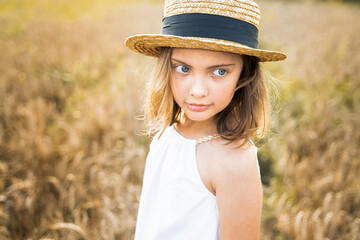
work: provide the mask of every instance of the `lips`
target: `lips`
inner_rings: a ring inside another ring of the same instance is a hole
[[[201,112],[206,110],[211,106],[209,105],[201,104],[189,103],[187,105],[190,110],[196,112]]]

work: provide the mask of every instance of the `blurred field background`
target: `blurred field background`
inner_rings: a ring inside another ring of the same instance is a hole
[[[134,118],[141,112],[144,83],[153,65],[153,60],[128,51],[123,44],[125,37],[137,33],[158,33],[161,27],[162,1],[90,0],[86,1],[0,0],[0,239],[133,239],[145,160],[149,139],[138,134],[142,123]],[[294,1],[278,2],[261,1],[262,15],[260,47],[285,51],[289,59],[280,63],[265,63],[264,69],[280,80],[272,90],[273,114],[272,132],[260,147],[259,157],[265,192],[261,239],[360,239],[360,39],[360,6],[355,3]]]

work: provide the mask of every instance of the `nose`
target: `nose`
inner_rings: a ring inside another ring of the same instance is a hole
[[[191,84],[189,92],[190,95],[197,98],[204,97],[208,95],[208,90],[206,84],[206,76],[196,75],[191,79]]]

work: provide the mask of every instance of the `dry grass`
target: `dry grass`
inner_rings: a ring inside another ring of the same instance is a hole
[[[282,64],[285,83],[280,89],[281,95],[280,103],[281,109],[274,123],[279,133],[269,143],[264,150],[264,154],[274,159],[275,176],[267,190],[266,206],[269,212],[265,213],[263,224],[263,239],[360,239],[360,133],[357,128],[360,124],[360,68],[359,37],[360,25],[353,24],[360,21],[360,10],[358,6],[346,5],[314,5],[286,4],[265,5],[269,13],[265,19],[267,24],[263,26],[268,39],[286,47],[290,59]],[[276,13],[283,13],[282,17],[286,20],[286,24]]]
[[[139,129],[138,124],[134,119],[135,112],[139,105],[138,97],[140,93],[141,75],[128,67],[138,64],[145,65],[143,58],[128,58],[123,46],[124,36],[134,31],[127,25],[118,22],[134,21],[134,7],[114,9],[101,20],[81,19],[69,22],[55,22],[31,21],[24,24],[24,28],[10,34],[4,33],[0,46],[2,54],[0,92],[0,239],[132,239],[136,218],[146,151],[146,139],[133,134]],[[144,7],[141,13],[152,11],[152,7]],[[7,30],[12,26],[9,22]]]
[[[148,139],[134,134],[141,125],[133,119],[141,103],[142,86],[148,72],[139,67],[149,65],[149,60],[131,53],[123,48],[122,42],[126,36],[139,32],[159,32],[162,7],[120,7],[103,8],[95,19],[91,18],[92,10],[80,18],[76,9],[67,17],[52,16],[42,13],[40,18],[33,14],[24,21],[1,10],[0,51],[2,55],[0,89],[0,239],[133,239]],[[268,40],[261,43],[269,48],[283,48],[290,57],[285,63],[266,64],[266,68],[276,75],[281,75],[286,83],[280,86],[279,112],[273,124],[277,133],[261,150],[260,159],[265,176],[271,179],[266,191],[263,222],[263,239],[360,239],[360,193],[359,160],[360,134],[356,127],[360,125],[359,54],[359,8],[345,5],[308,5],[263,3],[263,38]],[[101,6],[97,1],[91,1],[94,6]]]

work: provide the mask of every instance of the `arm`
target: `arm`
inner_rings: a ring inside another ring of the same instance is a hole
[[[234,150],[229,154],[225,154],[227,157],[219,163],[218,169],[215,180],[216,195],[220,218],[220,240],[233,240],[237,239],[246,240],[250,240],[259,239],[261,215],[263,194],[261,181],[257,167],[256,152],[253,146],[246,149]]]

